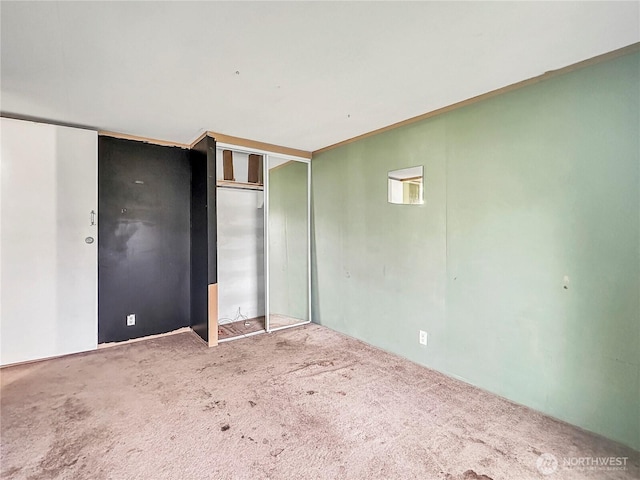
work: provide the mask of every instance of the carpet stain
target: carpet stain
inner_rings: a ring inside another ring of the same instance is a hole
[[[77,425],[81,425],[91,414],[90,409],[81,401],[74,397],[68,397],[61,406],[53,409],[59,414],[53,418],[53,424],[55,435],[55,439],[43,457],[38,464],[39,472],[29,478],[35,479],[56,478],[64,470],[77,464],[83,450],[88,446],[98,442],[104,438],[105,432],[99,429],[77,432]]]
[[[210,402],[206,405],[203,407],[202,411],[209,411],[217,409],[215,408],[222,409],[226,407],[226,401],[224,400],[217,400],[219,401]]]
[[[99,428],[94,430],[74,435],[74,432],[64,432],[58,431],[57,435],[58,439],[54,441],[47,452],[38,465],[40,472],[29,478],[34,479],[57,478],[65,470],[76,465],[79,461],[84,449],[90,446],[95,448],[95,444],[103,440],[105,436],[105,432]]]
[[[0,473],[0,477],[4,479],[4,478],[9,479],[22,470],[22,467],[12,467]]]
[[[153,375],[149,373],[142,373],[137,376],[137,379],[138,383],[134,386],[141,386],[143,387],[148,385],[153,379]]]
[[[496,465],[496,460],[492,458],[488,457],[487,457],[485,458],[484,458],[478,462],[479,464],[480,465],[484,467],[492,467]]]
[[[298,343],[287,339],[284,339],[279,341],[275,344],[276,348],[290,348],[288,349],[296,348],[298,347]]]
[[[334,366],[334,361],[330,360],[320,360],[318,361],[309,361],[305,362],[299,367],[288,372],[288,373],[292,373],[305,369],[312,367],[325,367]]]
[[[448,474],[445,476],[445,480],[493,480],[492,478],[486,475],[482,474],[477,474],[474,470],[470,469],[466,471],[461,475],[455,476]]]
[[[207,364],[200,368],[196,369],[197,374],[198,373],[201,373],[208,368],[210,368],[216,365],[215,363],[207,363]]]
[[[507,456],[507,454],[502,450],[496,447],[491,446],[481,439],[472,437],[467,437],[463,440],[479,444],[486,445],[491,448],[500,455]]]
[[[210,398],[212,395],[213,394],[203,388],[202,387],[199,391],[200,395],[204,398]]]
[[[274,457],[276,457],[281,454],[284,450],[284,448],[279,448],[271,450],[270,455]]]
[[[471,437],[469,437],[466,439],[474,443],[477,443],[486,445],[486,442],[480,439]]]
[[[72,397],[67,398],[62,406],[55,410],[62,410],[63,421],[68,421],[79,422],[85,420],[90,414],[90,410],[86,407],[84,403],[77,399]]]

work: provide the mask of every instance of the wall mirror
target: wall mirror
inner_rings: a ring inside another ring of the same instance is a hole
[[[388,174],[388,202],[395,204],[420,205],[424,203],[423,170],[423,166],[417,166],[391,171]]]
[[[266,163],[265,174],[266,181],[265,200],[267,211],[265,228],[266,266],[267,275],[266,282],[266,330],[272,331],[310,322],[310,166],[308,162],[290,158],[269,155]]]

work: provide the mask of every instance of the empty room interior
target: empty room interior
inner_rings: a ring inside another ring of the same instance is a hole
[[[83,2],[0,1],[0,169],[0,479],[405,479],[468,480],[640,478],[640,1],[472,2]]]

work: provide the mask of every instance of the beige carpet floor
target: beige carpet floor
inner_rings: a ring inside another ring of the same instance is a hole
[[[439,479],[638,479],[638,452],[550,418],[317,325],[308,326],[247,338],[209,349],[191,332],[113,347],[94,352],[1,369],[1,475],[3,479]],[[625,470],[587,470],[563,465],[563,458],[627,457]],[[546,478],[536,466],[542,452],[554,454],[560,466]]]

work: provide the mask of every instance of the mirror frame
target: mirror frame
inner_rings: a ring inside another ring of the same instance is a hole
[[[311,287],[311,160],[305,158],[282,154],[266,153],[263,162],[264,202],[265,209],[264,222],[264,264],[265,286],[265,328],[268,333],[307,324],[312,322]],[[270,291],[269,244],[269,191],[270,187],[269,183],[269,165],[271,157],[275,157],[307,164],[307,255],[307,313],[308,319],[300,322],[275,328],[271,328],[269,318],[271,314],[269,296]]]

